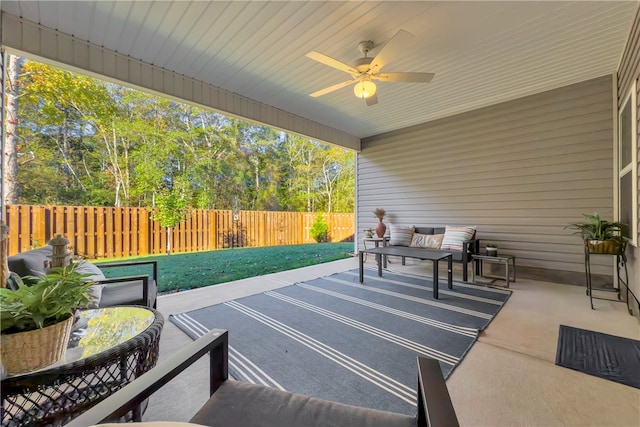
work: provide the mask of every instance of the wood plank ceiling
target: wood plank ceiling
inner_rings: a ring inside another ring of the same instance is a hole
[[[301,1],[3,1],[0,6],[3,11],[132,57],[174,71],[363,138],[615,72],[622,54],[638,2],[612,1],[485,2]],[[308,97],[309,93],[349,79],[348,75],[306,58],[305,54],[313,49],[349,64],[361,56],[357,48],[359,41],[372,40],[376,45],[370,57],[401,28],[417,36],[403,52],[385,67],[384,71],[434,72],[436,76],[430,84],[400,83],[379,83],[378,88],[379,104],[370,107],[355,97],[351,86],[318,98]]]

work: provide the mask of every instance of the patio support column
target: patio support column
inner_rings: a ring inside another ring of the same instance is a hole
[[[6,109],[5,105],[6,99],[7,61],[7,54],[4,48],[0,47],[1,81],[1,89],[0,93],[1,97],[0,118],[0,175],[4,181],[5,163],[5,117]],[[9,273],[8,264],[8,247],[7,243],[8,234],[8,230],[5,224],[5,205],[4,182],[0,186],[0,287],[5,287],[7,278]]]
[[[7,54],[4,48],[0,48],[1,78],[1,97],[2,101],[0,111],[0,175],[4,181],[5,163],[5,126],[6,104],[6,90],[7,70]],[[4,185],[0,185],[0,225],[4,225],[5,215],[5,202]]]

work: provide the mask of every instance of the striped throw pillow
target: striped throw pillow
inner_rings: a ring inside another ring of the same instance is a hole
[[[415,229],[415,226],[397,226],[391,225],[390,230],[390,234],[389,245],[400,246],[410,246]]]
[[[463,242],[471,239],[475,236],[476,228],[475,226],[450,226],[446,225],[445,230],[444,237],[440,249],[453,250],[462,251],[463,247]]]

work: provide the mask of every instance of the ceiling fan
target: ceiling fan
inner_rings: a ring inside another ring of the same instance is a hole
[[[404,30],[400,30],[388,41],[374,58],[370,58],[366,55],[375,47],[373,41],[361,41],[358,46],[364,57],[357,59],[352,67],[346,64],[316,51],[312,51],[305,56],[321,63],[350,74],[352,79],[323,89],[310,94],[311,97],[319,97],[355,83],[354,92],[357,97],[365,100],[368,106],[377,104],[378,100],[376,92],[377,88],[373,80],[389,82],[428,83],[433,79],[435,73],[399,72],[380,73],[382,68],[399,54],[408,43],[413,39],[414,35]]]

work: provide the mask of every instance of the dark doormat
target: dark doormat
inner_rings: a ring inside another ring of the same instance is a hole
[[[561,366],[637,388],[640,388],[640,341],[622,337],[571,327],[564,325],[560,325],[559,335],[556,358],[556,365]]]

